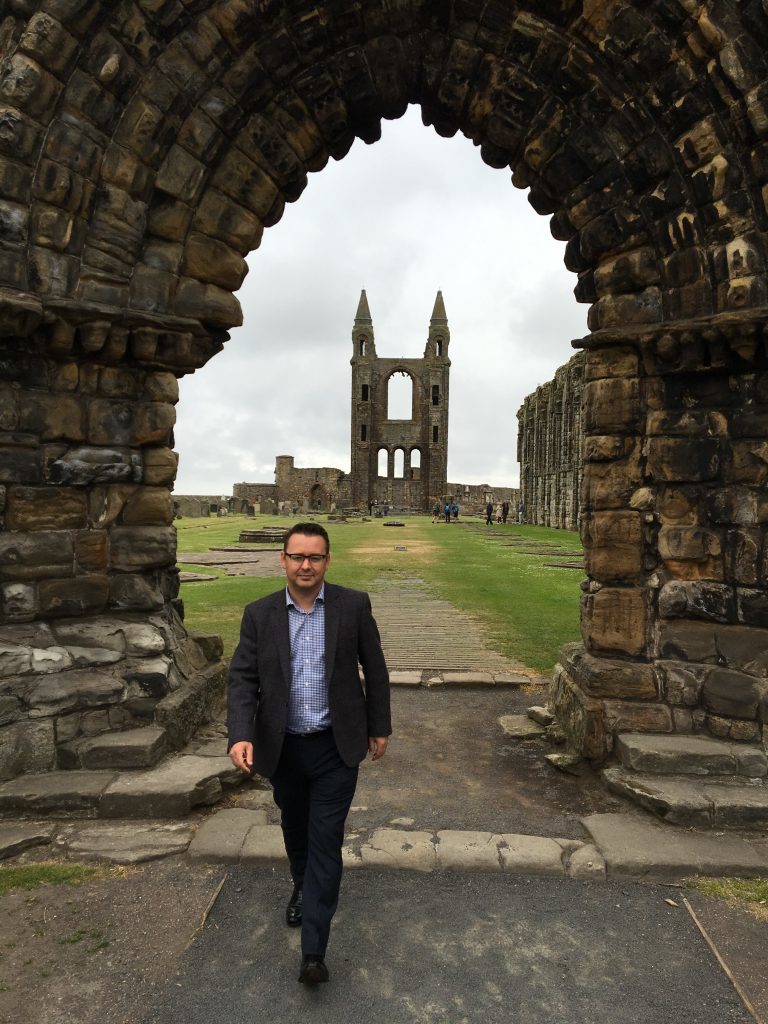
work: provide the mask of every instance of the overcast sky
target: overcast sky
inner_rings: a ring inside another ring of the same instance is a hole
[[[244,327],[234,331],[223,351],[196,373],[181,380],[175,437],[180,463],[175,491],[180,494],[231,494],[234,482],[273,482],[275,455],[293,454],[297,466],[349,468],[351,330],[362,287],[367,291],[379,357],[422,357],[437,289],[443,292],[451,335],[448,476],[451,482],[515,486],[520,478],[516,457],[516,413],[523,399],[574,353],[569,341],[587,333],[586,308],[572,297],[576,279],[562,264],[564,245],[551,237],[547,218],[536,215],[523,193],[511,185],[509,171],[489,168],[464,136],[444,139],[422,125],[418,108],[411,108],[400,121],[384,123],[382,141],[369,147],[357,140],[346,158],[311,176],[305,192],[264,235],[260,249],[249,256],[250,271],[238,295],[244,311]]]

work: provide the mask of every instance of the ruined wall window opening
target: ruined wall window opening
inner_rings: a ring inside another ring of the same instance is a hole
[[[380,448],[377,455],[378,477],[381,478],[386,478],[388,471],[388,453],[386,448]]]
[[[367,425],[362,423],[361,427],[361,431],[360,440],[364,443],[367,439]]]
[[[432,443],[439,443],[439,427],[435,424],[432,429]]]
[[[359,356],[364,357],[366,354],[366,341],[364,337],[360,337],[359,340]]]
[[[363,384],[361,391],[361,398],[364,403],[369,401],[369,384]]]
[[[439,405],[440,401],[440,389],[439,384],[433,384],[431,390],[431,397],[432,405],[435,406]]]
[[[417,448],[413,448],[410,453],[410,478],[414,480],[419,480],[421,477],[421,451]]]
[[[397,448],[394,453],[394,467],[393,474],[395,478],[402,479],[404,476],[404,469],[405,453],[403,449]]]
[[[387,384],[387,420],[413,420],[413,406],[414,384],[412,377],[405,370],[395,370],[389,378]]]
[[[443,354],[443,339],[439,336],[435,341],[435,349],[437,357],[441,357]]]

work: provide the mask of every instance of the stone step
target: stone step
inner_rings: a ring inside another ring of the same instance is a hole
[[[196,807],[216,803],[223,795],[223,785],[231,786],[240,784],[245,778],[226,757],[183,755],[170,758],[158,766],[147,771],[104,771],[72,770],[54,771],[41,774],[26,774],[0,784],[0,817],[31,817],[49,814],[61,817],[96,818],[183,818]]]
[[[610,791],[630,800],[671,824],[704,828],[722,828],[731,827],[752,828],[768,825],[768,782],[764,779],[748,779],[742,776],[720,776],[705,778],[689,775],[642,774],[618,767],[603,770],[603,778]]]
[[[641,772],[675,775],[712,776],[740,776],[752,778],[765,778],[768,774],[768,757],[759,747],[725,741],[701,736],[627,733],[618,736],[615,751],[621,763],[625,768]]]
[[[97,736],[78,739],[58,746],[59,767],[66,769],[137,769],[153,767],[168,751],[168,743],[166,731],[158,726],[149,726],[115,733],[105,733]]]

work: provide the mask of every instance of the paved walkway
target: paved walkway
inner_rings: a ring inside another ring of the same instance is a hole
[[[631,883],[574,884],[566,881],[452,873],[425,879],[417,874],[347,873],[327,955],[332,983],[311,989],[298,984],[299,935],[282,924],[288,881],[264,869],[232,868],[202,934],[187,952],[178,975],[170,979],[149,1018],[153,1024],[240,1024],[244,1021],[279,1021],[284,1024],[324,1021],[346,1024],[373,1021],[401,1024],[674,1024],[748,1024],[752,1020],[716,963],[679,898],[675,907],[664,901],[670,891]]]
[[[519,673],[525,666],[492,649],[492,641],[478,621],[448,602],[431,596],[423,579],[398,577],[394,579],[377,579],[371,589],[371,598],[375,617],[379,626],[387,662],[391,670],[461,671],[476,670],[492,673]]]

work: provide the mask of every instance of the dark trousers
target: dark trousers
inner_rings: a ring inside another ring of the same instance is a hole
[[[359,767],[346,766],[339,755],[331,730],[307,736],[286,735],[277,769],[271,780],[275,801],[280,810],[284,840],[294,884],[303,888],[302,928],[301,944],[303,954],[325,955],[332,917],[336,911],[342,872],[342,850],[345,822],[356,788]]]

